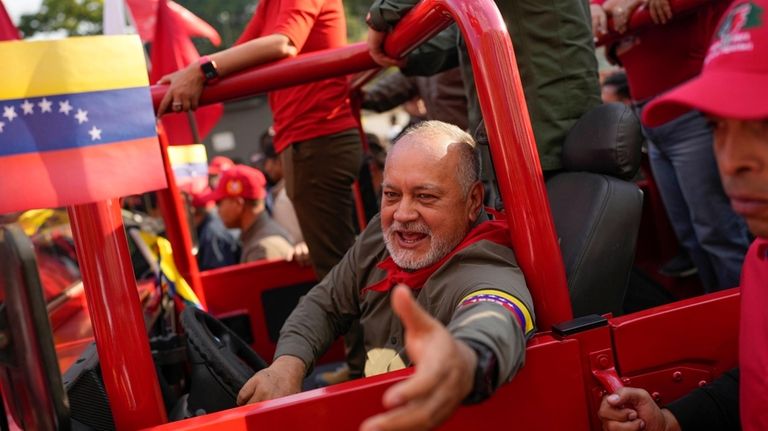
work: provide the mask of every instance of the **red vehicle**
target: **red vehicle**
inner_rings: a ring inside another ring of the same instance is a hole
[[[600,430],[596,413],[603,391],[625,384],[646,388],[660,402],[670,401],[736,365],[739,292],[737,288],[613,318],[626,292],[642,207],[642,195],[636,184],[616,177],[638,169],[640,141],[588,140],[599,128],[633,127],[617,107],[607,107],[586,115],[569,138],[595,154],[607,148],[626,150],[634,169],[594,155],[570,165],[574,169],[544,184],[509,35],[492,0],[425,0],[408,15],[387,40],[387,51],[394,55],[406,52],[456,20],[470,50],[497,178],[517,257],[534,299],[538,332],[527,345],[526,366],[485,404],[460,408],[442,428],[465,429],[487,426],[543,430]],[[160,292],[143,283],[137,290],[117,200],[75,206],[68,208],[85,292],[47,307],[38,292],[35,266],[22,236],[12,228],[0,229],[0,259],[4,297],[0,334],[3,404],[10,429],[249,429],[353,429],[368,417],[382,411],[381,396],[386,388],[412,373],[408,369],[236,408],[232,394],[264,359],[272,358],[279,329],[297,298],[315,282],[313,271],[285,262],[259,262],[199,273],[191,253],[176,252],[176,264],[213,317],[189,311],[181,314],[185,335],[175,328],[177,317]],[[370,71],[375,68],[364,43],[285,60],[226,79],[203,92],[202,103],[214,103],[336,75]],[[177,188],[166,158],[169,187],[158,194],[174,251],[192,250]],[[247,345],[231,335],[229,326],[252,338]],[[81,331],[89,315],[95,347],[91,347],[91,330]],[[156,86],[152,92],[157,103],[165,90]],[[331,351],[326,360],[340,360],[339,351]]]

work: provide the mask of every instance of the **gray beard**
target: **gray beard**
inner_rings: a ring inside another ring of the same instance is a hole
[[[418,222],[403,224],[394,222],[384,233],[384,242],[389,253],[396,265],[402,269],[411,270],[418,270],[429,266],[437,262],[453,250],[461,241],[465,235],[464,231],[453,237],[437,237],[432,234],[429,228],[426,224]],[[425,234],[429,237],[430,243],[430,247],[426,254],[420,257],[410,250],[397,248],[395,235],[397,230],[415,232]]]

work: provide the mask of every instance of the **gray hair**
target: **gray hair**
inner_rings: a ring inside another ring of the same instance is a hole
[[[479,148],[471,135],[453,124],[446,123],[441,121],[432,120],[418,123],[406,129],[396,140],[393,145],[405,137],[411,135],[416,134],[430,136],[444,136],[452,140],[452,144],[458,144],[459,154],[458,179],[465,194],[468,194],[472,186],[480,180],[481,168]]]

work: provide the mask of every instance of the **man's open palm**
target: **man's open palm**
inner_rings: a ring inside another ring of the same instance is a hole
[[[366,420],[361,426],[363,431],[415,430],[432,428],[443,422],[470,392],[473,386],[476,355],[466,344],[455,339],[442,324],[432,317],[418,305],[406,286],[399,285],[392,292],[392,308],[401,320],[405,331],[405,345],[408,356],[415,365],[415,372],[406,380],[393,386],[384,393],[383,404],[389,411]]]

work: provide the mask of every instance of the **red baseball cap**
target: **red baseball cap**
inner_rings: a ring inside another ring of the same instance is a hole
[[[258,170],[245,165],[235,165],[235,166],[223,172],[216,189],[206,195],[196,198],[196,203],[203,204],[212,201],[219,201],[228,197],[241,197],[247,199],[264,199],[266,195],[266,179],[262,172]]]
[[[649,126],[657,126],[677,117],[692,109],[721,117],[742,120],[755,120],[768,118],[768,27],[766,11],[768,7],[768,0],[736,0],[725,13],[715,33],[700,75],[660,96],[647,105],[643,113],[643,123]]]
[[[215,156],[211,161],[208,168],[208,175],[218,175],[231,168],[235,166],[235,163],[231,159],[224,156]]]
[[[206,186],[202,191],[195,193],[191,193],[191,206],[199,208],[206,207],[211,200],[207,198],[212,195],[213,191],[210,186]]]

